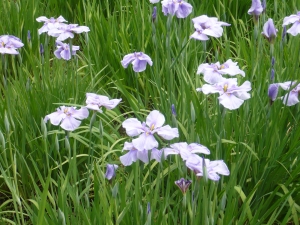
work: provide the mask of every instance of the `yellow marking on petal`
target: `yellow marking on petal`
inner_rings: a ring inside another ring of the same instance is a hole
[[[220,69],[224,69],[225,67],[223,63],[220,67]]]
[[[224,92],[226,92],[228,88],[228,84],[225,84],[223,88]]]
[[[150,128],[151,131],[153,131],[155,127],[155,125],[153,123],[152,126]]]
[[[68,108],[65,108],[64,111],[65,114],[69,113],[68,112]]]

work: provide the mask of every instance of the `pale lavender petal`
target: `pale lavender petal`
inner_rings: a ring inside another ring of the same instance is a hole
[[[231,94],[224,94],[218,97],[220,104],[221,104],[226,108],[230,109],[231,110],[237,109],[238,108],[243,104],[244,100],[237,98],[235,95]]]
[[[283,26],[282,24],[283,27],[292,23],[296,23],[294,22],[299,21],[300,17],[297,15],[290,15],[292,16],[285,17],[283,21]]]
[[[292,106],[298,103],[299,103],[298,94],[298,92],[290,91],[292,92],[290,92],[283,97],[282,96],[283,101],[283,105],[284,104],[288,106]]]
[[[219,86],[215,85],[204,84],[201,89],[204,94],[216,93],[220,93],[221,91]]]
[[[45,22],[49,20],[48,18],[44,16],[41,16],[35,19],[37,20],[35,21],[40,22]]]
[[[179,137],[179,133],[177,128],[172,128],[168,125],[155,129],[155,132],[160,136],[166,140],[171,140],[177,137]]]
[[[80,108],[79,110],[75,110],[73,114],[72,112],[72,115],[73,117],[81,120],[87,118],[89,114],[89,112],[87,108],[85,107]]]
[[[153,149],[158,147],[158,143],[154,137],[153,135],[145,134],[147,133],[142,133],[139,137],[133,140],[132,143],[135,148],[140,151]]]
[[[56,125],[60,125],[58,124],[62,121],[61,120],[65,118],[65,114],[59,110],[56,112],[54,112],[50,114],[45,116],[44,121],[46,122],[50,119],[51,124]]]
[[[202,172],[202,158],[195,154],[192,154],[186,161],[186,166],[190,169],[196,173]]]
[[[54,55],[59,59],[61,59],[61,53],[63,49],[61,47],[59,48],[58,49],[54,51]]]
[[[210,161],[209,166],[209,170],[212,170],[217,173],[222,175],[226,175],[226,176],[230,175],[230,172],[227,166],[224,162],[223,160],[217,160],[213,161]]]
[[[143,127],[140,121],[139,121],[135,118],[128,118],[130,119],[126,119],[122,124],[122,127],[126,129],[126,131],[127,135],[131,136],[131,137],[139,135],[140,133],[144,131],[143,128]]]
[[[77,120],[73,117],[71,116],[67,116],[67,117],[63,119],[61,125],[60,125],[63,129],[68,131],[72,131],[79,127],[81,123],[81,121]]]
[[[150,151],[146,150],[142,150],[144,151],[137,151],[137,158],[143,162],[146,163],[150,162],[149,161],[149,157],[148,152]]]
[[[139,151],[135,150],[131,150],[126,154],[124,155],[119,158],[121,162],[124,166],[128,166],[132,164],[134,162],[136,162],[137,158],[137,152]]]
[[[189,37],[192,38],[203,41],[209,40],[208,36],[204,34],[200,33],[196,31]]]
[[[169,155],[176,155],[180,154],[180,151],[178,149],[170,148],[164,148],[163,151],[164,152],[164,156],[165,158]]]
[[[162,127],[162,126],[165,122],[165,118],[163,114],[156,110],[154,110],[150,112],[146,119],[146,124],[151,128],[149,129],[153,130],[157,128]]]
[[[162,151],[155,148],[153,148],[151,152],[151,159],[150,157],[151,161],[153,159],[157,161],[157,162],[161,162],[162,152]]]
[[[61,58],[65,59],[66,60],[70,60],[71,58],[70,50],[69,49],[65,49],[61,51],[60,54]]]
[[[207,147],[197,143],[191,143],[190,145],[189,143],[189,148],[190,148],[192,153],[197,153],[210,154],[210,150]]]
[[[135,55],[134,53],[130,53],[132,54],[125,55],[122,61],[121,62],[122,66],[125,68],[127,68],[130,63],[134,60],[135,60]]]
[[[145,70],[146,69],[147,61],[141,60],[137,58],[132,62],[133,66],[133,70],[136,72],[141,72]]]
[[[210,84],[215,84],[221,82],[225,82],[223,81],[227,80],[218,73],[211,71],[213,72],[206,72],[203,77],[204,81],[205,81]]]
[[[220,26],[217,25],[213,26],[208,29],[203,30],[202,33],[210,36],[215,37],[217,38],[222,36],[223,30],[224,29]]]
[[[179,3],[179,6],[175,14],[176,14],[177,18],[185,18],[191,13],[193,8],[192,5],[186,2],[182,1],[183,2]]]
[[[58,41],[63,41],[69,38],[74,38],[74,34],[71,32],[64,32],[60,34],[57,38]]]
[[[295,36],[300,33],[300,22],[298,21],[294,23],[291,28],[287,30],[287,33],[289,33],[294,36]]]
[[[79,26],[71,29],[73,32],[79,34],[77,33],[88,32],[90,31],[89,27],[85,26]]]

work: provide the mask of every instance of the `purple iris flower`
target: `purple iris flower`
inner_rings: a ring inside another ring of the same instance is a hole
[[[24,46],[24,45],[20,39],[12,35],[3,35],[1,36],[0,37],[0,53],[3,54],[10,54],[15,55],[19,54],[19,52],[15,50]]]
[[[192,181],[187,179],[182,178],[176,181],[175,182],[175,183],[179,188],[184,195],[188,189],[189,186],[191,185]]]
[[[206,63],[202,64],[198,67],[197,74],[204,74],[204,79],[207,83],[214,84],[222,81],[226,79],[222,76],[226,74],[233,76],[240,74],[244,77],[245,75],[244,71],[240,70],[238,66],[237,67],[237,62],[234,62],[230,59],[225,62],[226,63],[220,64],[219,62],[211,64]]]
[[[156,110],[152,110],[146,119],[146,123],[144,122],[142,123],[135,118],[131,118],[126,120],[122,123],[122,127],[126,129],[127,134],[132,137],[140,135],[137,139],[133,139],[132,143],[135,148],[140,151],[146,150],[150,150],[158,147],[158,143],[154,136],[155,133],[166,140],[171,140],[176,137],[179,137],[178,128],[172,128],[168,125],[162,126],[165,122],[165,118],[163,114]]]
[[[297,14],[289,16],[284,18],[283,23],[283,27],[287,26],[285,25],[293,24],[291,28],[286,31],[286,32],[291,34],[291,35],[295,36],[300,33],[300,11],[298,12],[297,13]]]
[[[288,105],[286,106],[291,106],[296,104],[299,103],[298,95],[300,90],[300,86],[299,82],[297,85],[297,81],[289,81],[282,83],[278,83],[282,89],[283,88],[285,90],[289,90],[289,92],[284,96],[280,98],[283,100],[283,104]]]
[[[270,84],[268,90],[268,95],[272,103],[273,102],[274,102],[277,97],[278,94],[279,84],[275,83],[276,84]]]
[[[47,17],[43,16],[42,16],[35,19],[39,22],[44,22],[44,25],[38,31],[39,34],[50,31],[51,30],[63,26],[64,22],[68,22],[61,16],[60,16],[56,19],[53,17],[52,16],[49,20]]]
[[[88,32],[91,30],[86,26],[78,26],[78,24],[62,24],[61,26],[54,28],[48,31],[48,35],[55,37],[57,37],[57,41],[63,41],[69,38],[74,38],[74,33],[78,34],[79,33]]]
[[[273,20],[269,18],[267,22],[265,23],[263,27],[263,31],[262,34],[267,38],[270,43],[274,43],[275,39],[277,35],[278,30],[275,27]]]
[[[158,162],[162,161],[161,160],[162,151],[158,150],[159,149],[154,148],[150,150],[151,151],[150,156],[150,160],[149,158],[149,150],[137,150],[132,143],[126,142],[125,141],[123,150],[125,150],[129,151],[129,152],[122,156],[120,158],[121,163],[125,166],[128,166],[137,161],[138,159],[145,163],[149,163],[150,162],[148,161],[154,159]]]
[[[141,72],[145,70],[146,68],[147,62],[151,67],[153,63],[150,57],[142,52],[136,52],[134,53],[128,54],[124,56],[123,61],[122,59],[121,63],[124,68],[127,68],[130,63],[132,63],[133,67],[133,70],[136,72]]]
[[[177,18],[185,18],[191,13],[193,8],[192,5],[182,0],[164,0],[160,3],[162,3],[162,10],[165,16],[166,15],[176,15]]]
[[[115,99],[109,100],[109,98],[107,96],[99,95],[92,93],[86,93],[86,104],[87,104],[86,108],[97,111],[102,113],[102,110],[99,108],[102,107],[102,106],[108,109],[112,109],[116,107],[120,102],[123,99]]]
[[[224,162],[223,160],[219,160],[211,161],[208,159],[203,159],[197,155],[191,155],[186,161],[186,166],[190,169],[195,172],[196,176],[203,177],[204,173],[203,169],[205,168],[207,172],[207,176],[209,180],[210,179],[214,181],[218,181],[220,178],[219,174],[227,176],[231,173],[230,172],[227,166]]]
[[[259,16],[263,11],[264,10],[263,8],[260,0],[252,0],[252,4],[250,9],[248,10],[248,14],[253,15],[255,20],[256,21],[257,21]]]
[[[218,83],[212,84],[214,85],[204,84],[202,88],[198,88],[195,90],[200,91],[201,91],[205,94],[215,93],[219,93],[221,95],[218,97],[220,104],[221,104],[226,108],[233,110],[238,108],[243,104],[244,100],[246,100],[250,98],[250,94],[246,92],[251,91],[251,84],[249,81],[245,81],[241,86],[237,86],[237,80],[236,78],[233,78],[229,79],[225,79],[225,80]]]
[[[79,121],[88,117],[89,113],[88,109],[84,107],[78,110],[74,107],[70,107],[60,106],[57,110],[57,111],[47,115],[44,119],[45,123],[49,120],[54,125],[60,125],[64,130],[68,131],[72,131],[79,127],[81,123],[81,121]]]
[[[116,175],[116,172],[114,172],[118,169],[118,165],[114,164],[107,164],[106,172],[105,177],[105,178],[109,180],[113,179]]]
[[[180,142],[178,143],[172,144],[171,143],[170,148],[164,148],[164,156],[166,157],[169,155],[179,154],[184,162],[190,155],[192,155],[198,153],[206,154],[210,154],[210,152],[208,148],[200,144],[196,143],[187,144],[186,142]]]
[[[192,19],[192,20],[194,24],[195,32],[189,37],[199,40],[204,41],[209,40],[208,36],[210,36],[218,38],[222,36],[223,30],[222,26],[230,26],[230,24],[220,21],[218,21],[218,18],[214,17],[209,17],[205,15],[204,15],[197,17]]]
[[[63,43],[59,41],[56,41],[57,45],[57,49],[54,53],[57,58],[60,59],[62,58],[66,60],[70,60],[71,59],[71,55],[76,55],[76,51],[79,50],[79,46],[76,46],[72,45],[72,53],[70,49],[70,44]]]

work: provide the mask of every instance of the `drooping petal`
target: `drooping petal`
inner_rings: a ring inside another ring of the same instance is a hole
[[[66,60],[70,60],[71,58],[70,49],[65,49],[61,51],[60,54],[61,58],[65,59]]]
[[[171,140],[177,137],[179,137],[179,133],[177,128],[172,128],[168,125],[155,129],[155,132],[160,136],[166,140]]]
[[[284,26],[294,23],[300,19],[300,17],[297,15],[292,15],[284,18],[282,26],[284,27]]]
[[[133,70],[136,72],[141,72],[145,70],[146,70],[147,62],[148,61],[141,60],[137,58],[132,62],[133,66]]]
[[[210,150],[205,146],[197,143],[191,143],[190,145],[189,143],[189,148],[190,148],[192,153],[197,153],[210,154]]]
[[[196,31],[189,37],[192,38],[193,38],[197,40],[205,41],[209,40],[208,36],[202,33],[200,33]]]
[[[220,104],[221,104],[226,108],[230,109],[231,110],[237,109],[238,108],[243,104],[244,100],[237,98],[235,95],[231,94],[226,94],[226,93],[218,97]]]
[[[51,123],[51,124],[55,125],[59,125],[61,121],[61,120],[65,118],[65,114],[59,110],[56,112],[54,112],[48,115],[44,118],[44,120],[46,123],[49,119]]]
[[[67,116],[67,117],[63,119],[61,125],[60,125],[63,129],[68,131],[72,131],[79,127],[81,123],[81,121],[80,120],[76,120],[75,118],[71,116]]]
[[[210,36],[218,38],[222,36],[223,30],[224,29],[220,26],[216,25],[214,26],[213,26],[208,29],[203,30],[202,33]]]
[[[125,55],[122,61],[121,62],[122,66],[125,68],[127,68],[130,63],[134,60],[135,60],[135,55],[134,53],[130,53],[132,54]]]
[[[191,4],[187,3],[188,2],[181,1],[181,4],[180,2],[177,10],[176,13],[175,12],[177,18],[185,18],[191,13],[193,8]]]
[[[300,22],[298,21],[294,23],[291,28],[287,30],[287,33],[289,33],[294,36],[298,35],[300,32]]]
[[[126,119],[122,124],[122,127],[126,129],[126,133],[131,137],[139,135],[140,133],[144,131],[143,128],[143,127],[140,121],[139,121],[135,118],[128,118],[130,119]]]
[[[158,143],[152,134],[142,133],[139,137],[133,140],[132,143],[135,148],[140,151],[146,150],[150,150],[158,147]]]
[[[292,91],[290,92],[283,97],[282,96],[283,101],[283,105],[284,104],[288,106],[292,106],[298,103],[299,103],[298,94],[298,92]]]
[[[178,149],[172,148],[164,148],[163,150],[165,159],[168,155],[176,155],[180,154],[180,151]]]
[[[137,151],[137,158],[143,162],[145,163],[149,163],[149,157],[148,152],[150,151],[146,150],[142,150],[144,151]]]
[[[131,150],[126,154],[124,155],[119,158],[121,162],[124,166],[128,166],[132,164],[134,162],[136,162],[137,158],[137,152],[139,151],[135,150]]]
[[[161,162],[162,152],[162,151],[155,148],[153,148],[151,152],[151,159],[150,157],[151,161],[153,159],[157,161],[157,162]]]
[[[222,175],[226,175],[226,176],[230,175],[230,172],[227,166],[224,162],[223,160],[213,160],[215,161],[210,161],[209,166],[209,170],[212,170],[217,173]]]
[[[80,108],[79,110],[75,110],[73,114],[72,115],[73,117],[81,120],[87,118],[89,114],[89,112],[87,108],[85,107]]]

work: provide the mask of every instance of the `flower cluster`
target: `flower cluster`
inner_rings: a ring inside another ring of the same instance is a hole
[[[16,50],[18,49],[24,46],[24,45],[20,39],[12,35],[1,35],[0,38],[0,53],[3,54],[9,54],[16,55],[20,53]]]
[[[81,33],[85,32],[89,32],[91,30],[86,26],[80,26],[77,24],[65,24],[66,20],[61,16],[55,19],[56,18],[51,17],[49,20],[46,16],[42,16],[35,19],[39,22],[44,22],[43,26],[38,30],[39,34],[46,33],[50,36],[55,37],[56,37],[57,50],[54,53],[56,57],[60,59],[62,58],[65,60],[70,60],[72,55],[76,55],[76,51],[79,50],[79,46],[75,46],[70,44],[69,42],[68,44],[61,42],[69,38],[74,38],[74,33],[78,34]]]
[[[185,18],[191,13],[193,8],[192,5],[182,0],[163,0],[162,2],[161,0],[162,7],[162,12],[163,12],[165,16],[170,15],[174,16],[175,14],[177,18]],[[150,0],[150,3],[155,4],[153,3],[158,3],[160,0]]]
[[[200,144],[196,143],[187,144],[186,142],[181,142],[170,145],[170,148],[164,148],[164,156],[166,157],[169,155],[180,155],[182,159],[185,163],[187,167],[195,173],[199,177],[203,177],[207,173],[207,178],[216,181],[218,181],[220,178],[219,174],[228,176],[230,174],[229,170],[223,160],[219,160],[211,161],[208,159],[201,158],[197,153],[210,154],[210,152],[208,148]]]
[[[209,17],[205,15],[203,15],[192,19],[192,21],[194,24],[195,32],[190,37],[198,40],[205,41],[209,40],[208,36],[210,36],[218,38],[222,36],[223,30],[222,26],[229,26],[231,25],[225,22],[219,21],[218,22],[218,18],[214,17]]]
[[[114,108],[120,103],[121,99],[117,99],[109,100],[108,97],[91,93],[87,93],[86,95],[87,99],[86,102],[87,106],[79,109],[76,109],[76,107],[72,107],[60,106],[57,110],[57,111],[52,113],[45,116],[44,120],[46,123],[49,119],[53,125],[60,125],[64,130],[69,131],[73,131],[79,127],[81,123],[81,120],[87,118],[89,114],[88,109],[94,110],[99,112],[103,111],[99,108],[103,106],[108,109],[112,109]]]
[[[269,85],[268,94],[269,97],[272,102],[276,100],[278,94],[278,90],[280,86],[283,90],[288,91],[285,95],[280,97],[284,105],[291,106],[295,105],[300,102],[299,101],[298,97],[300,89],[300,85],[299,82],[295,81],[285,81],[287,82],[279,83],[274,83]]]
[[[226,108],[232,110],[236,109],[240,107],[244,101],[250,98],[250,94],[247,92],[251,90],[251,85],[249,81],[245,81],[241,86],[238,86],[237,78],[226,78],[222,76],[225,75],[234,76],[239,74],[245,76],[244,71],[240,70],[238,66],[237,67],[237,62],[234,62],[230,59],[225,62],[222,66],[219,62],[211,64],[205,63],[200,65],[198,68],[197,74],[204,74],[203,78],[208,84],[204,84],[201,88],[197,88],[196,90],[205,94],[215,93],[219,93],[220,95],[218,98],[221,104]]]
[[[154,135],[156,134],[160,137],[166,140],[171,140],[179,136],[178,129],[176,128],[172,128],[168,125],[163,126],[165,122],[165,118],[163,114],[156,110],[152,110],[147,117],[145,122],[141,123],[140,121],[135,118],[131,118],[127,119],[122,123],[122,127],[125,128],[127,135],[131,137],[139,136],[131,141],[133,142],[131,143],[126,142],[124,145],[124,150],[129,150],[129,152],[120,158],[121,163],[126,166],[130,165],[138,159],[146,163],[149,162],[149,153],[150,155],[150,160],[153,159],[160,161],[161,157],[161,151],[157,149],[158,147],[158,142]]]

